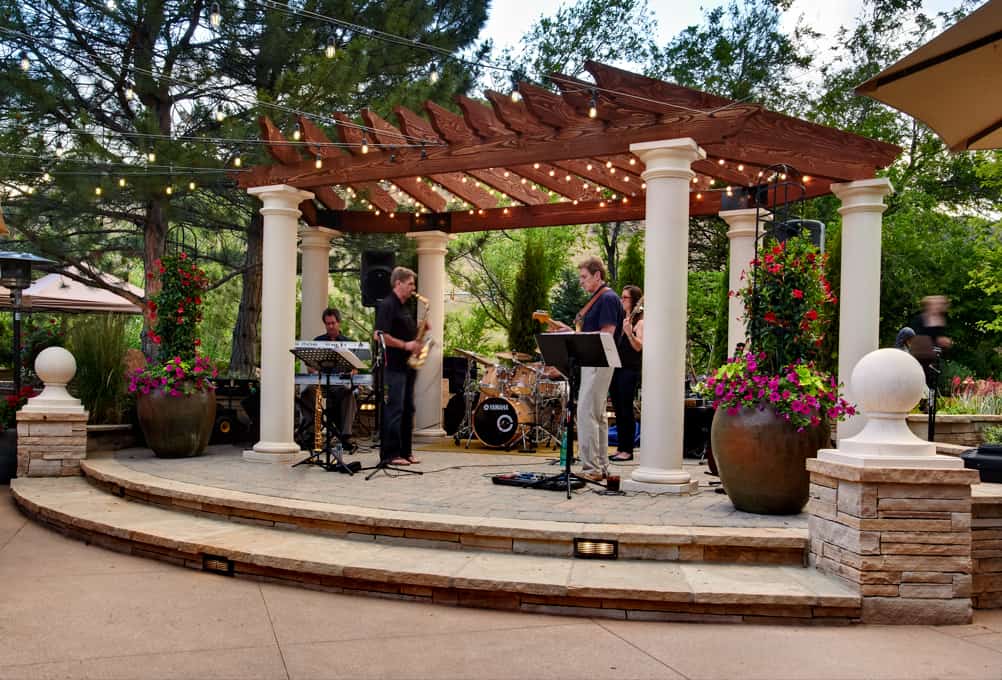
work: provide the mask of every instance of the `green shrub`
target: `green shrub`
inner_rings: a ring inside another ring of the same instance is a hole
[[[1002,444],[1002,426],[989,426],[984,429],[982,433],[985,443]]]
[[[74,391],[90,413],[90,422],[97,424],[119,423],[125,406],[125,369],[123,360],[128,344],[125,331],[130,320],[122,315],[110,314],[90,314],[75,318],[70,325],[67,334],[67,346],[74,355],[77,363],[77,372],[73,382]]]

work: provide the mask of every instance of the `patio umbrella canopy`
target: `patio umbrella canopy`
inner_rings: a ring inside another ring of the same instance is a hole
[[[857,93],[876,99],[918,119],[935,131],[953,151],[997,149],[1002,147],[1002,0],[991,0],[957,24],[857,88]]]
[[[113,312],[133,314],[139,314],[143,311],[140,306],[106,289],[88,286],[60,273],[50,273],[38,279],[29,287],[24,290],[22,298],[22,308],[27,311],[40,311],[44,310],[76,312]],[[142,289],[121,280],[109,274],[103,274],[105,282],[115,287],[127,290],[141,297],[144,293]],[[11,309],[10,290],[0,285],[0,309]]]

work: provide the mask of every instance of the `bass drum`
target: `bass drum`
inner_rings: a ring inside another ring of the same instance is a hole
[[[520,435],[519,426],[531,422],[529,404],[500,397],[491,397],[482,400],[477,406],[473,414],[473,423],[475,436],[485,445],[491,447],[509,447],[516,442]]]

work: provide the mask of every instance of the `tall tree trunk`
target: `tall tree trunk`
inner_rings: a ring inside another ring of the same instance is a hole
[[[147,204],[144,234],[145,299],[149,300],[159,292],[161,286],[158,268],[156,264],[164,254],[168,224],[165,207],[165,202],[159,198],[152,198]],[[144,309],[144,331],[142,342],[142,350],[147,357],[155,358],[157,347],[150,341],[148,333],[151,328],[150,318]]]
[[[229,370],[231,376],[252,376],[257,366],[260,341],[260,330],[262,282],[262,272],[261,263],[263,248],[263,216],[254,213],[247,231],[247,249],[245,263],[246,267],[242,275],[243,288],[237,317],[234,327]]]

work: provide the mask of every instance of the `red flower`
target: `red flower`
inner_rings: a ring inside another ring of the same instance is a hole
[[[770,311],[764,315],[764,320],[769,323],[775,323],[777,318],[774,312]]]
[[[772,248],[772,253],[777,255],[782,254],[783,250],[783,248],[782,244],[778,244]]]
[[[803,291],[799,289],[794,289],[792,293],[792,296],[796,299],[803,299]]]
[[[818,318],[818,314],[816,310],[812,309],[805,314],[805,318],[812,321],[817,319]]]

